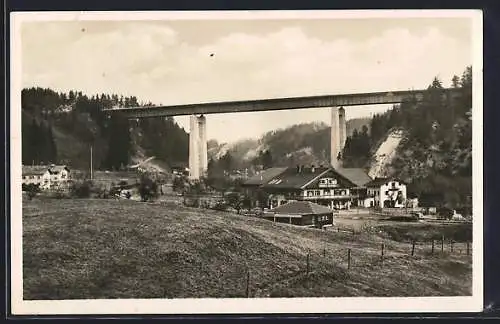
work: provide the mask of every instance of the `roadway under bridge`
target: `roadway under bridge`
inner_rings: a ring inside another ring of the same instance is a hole
[[[340,166],[339,154],[343,149],[346,137],[346,128],[345,111],[343,107],[354,106],[389,104],[397,104],[407,100],[414,100],[418,102],[425,100],[424,94],[426,90],[410,90],[406,91],[398,91],[363,93],[343,94],[301,97],[280,98],[238,101],[214,102],[178,105],[120,108],[103,109],[106,114],[119,114],[131,119],[172,116],[191,115],[190,126],[189,166],[191,179],[198,179],[207,171],[207,149],[206,126],[205,114],[269,111],[327,107],[331,108],[331,164],[334,168]],[[458,89],[448,88],[442,90],[442,100],[450,100],[458,94]]]

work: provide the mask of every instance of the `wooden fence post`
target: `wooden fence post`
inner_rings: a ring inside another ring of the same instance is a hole
[[[250,296],[250,271],[248,268],[247,272],[246,289],[246,297],[249,298]]]
[[[348,249],[348,261],[347,268],[350,269],[351,265],[351,249]]]
[[[468,240],[466,243],[466,251],[467,255],[470,255],[470,246]]]
[[[411,256],[414,256],[415,250],[415,241],[412,241],[412,247]]]
[[[435,247],[435,242],[433,238],[432,242],[431,253],[433,256]]]
[[[383,242],[381,245],[381,260],[382,264],[384,260],[384,248],[385,246]]]
[[[454,248],[453,244],[453,240],[450,240],[450,250],[452,254],[453,252],[453,246]]]
[[[441,251],[443,254],[444,250],[444,234],[441,239]]]
[[[309,274],[310,268],[310,255],[308,252],[307,257],[307,265],[306,274]]]
[[[325,259],[326,255],[326,248],[324,248],[323,251],[323,256]]]

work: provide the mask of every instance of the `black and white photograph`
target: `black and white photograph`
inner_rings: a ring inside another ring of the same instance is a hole
[[[481,311],[483,306],[482,111],[482,12],[475,10],[403,10],[329,11],[97,12],[11,12],[11,152],[12,314],[143,314],[461,312]]]

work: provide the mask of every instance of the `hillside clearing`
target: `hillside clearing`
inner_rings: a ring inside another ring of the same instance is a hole
[[[472,277],[471,257],[462,253],[429,255],[421,251],[413,257],[409,256],[408,245],[371,234],[356,235],[302,228],[226,213],[188,208],[172,205],[159,205],[120,200],[67,200],[36,199],[23,202],[23,255],[24,299],[139,298],[246,297],[247,269],[250,273],[249,295],[253,297],[352,296],[444,296],[471,295]],[[382,265],[379,255],[382,241],[386,244],[385,258]],[[351,269],[347,269],[347,248],[352,250]],[[310,270],[306,275],[308,252],[310,256]]]

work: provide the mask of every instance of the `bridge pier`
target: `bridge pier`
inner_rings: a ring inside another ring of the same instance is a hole
[[[341,156],[345,143],[347,135],[346,127],[345,110],[343,107],[331,107],[331,152],[330,161],[332,168],[337,168],[341,167]]]
[[[189,178],[192,180],[197,180],[206,174],[207,169],[208,165],[208,159],[206,131],[206,120],[205,116],[201,115],[202,116],[191,115],[190,118],[189,149]]]

